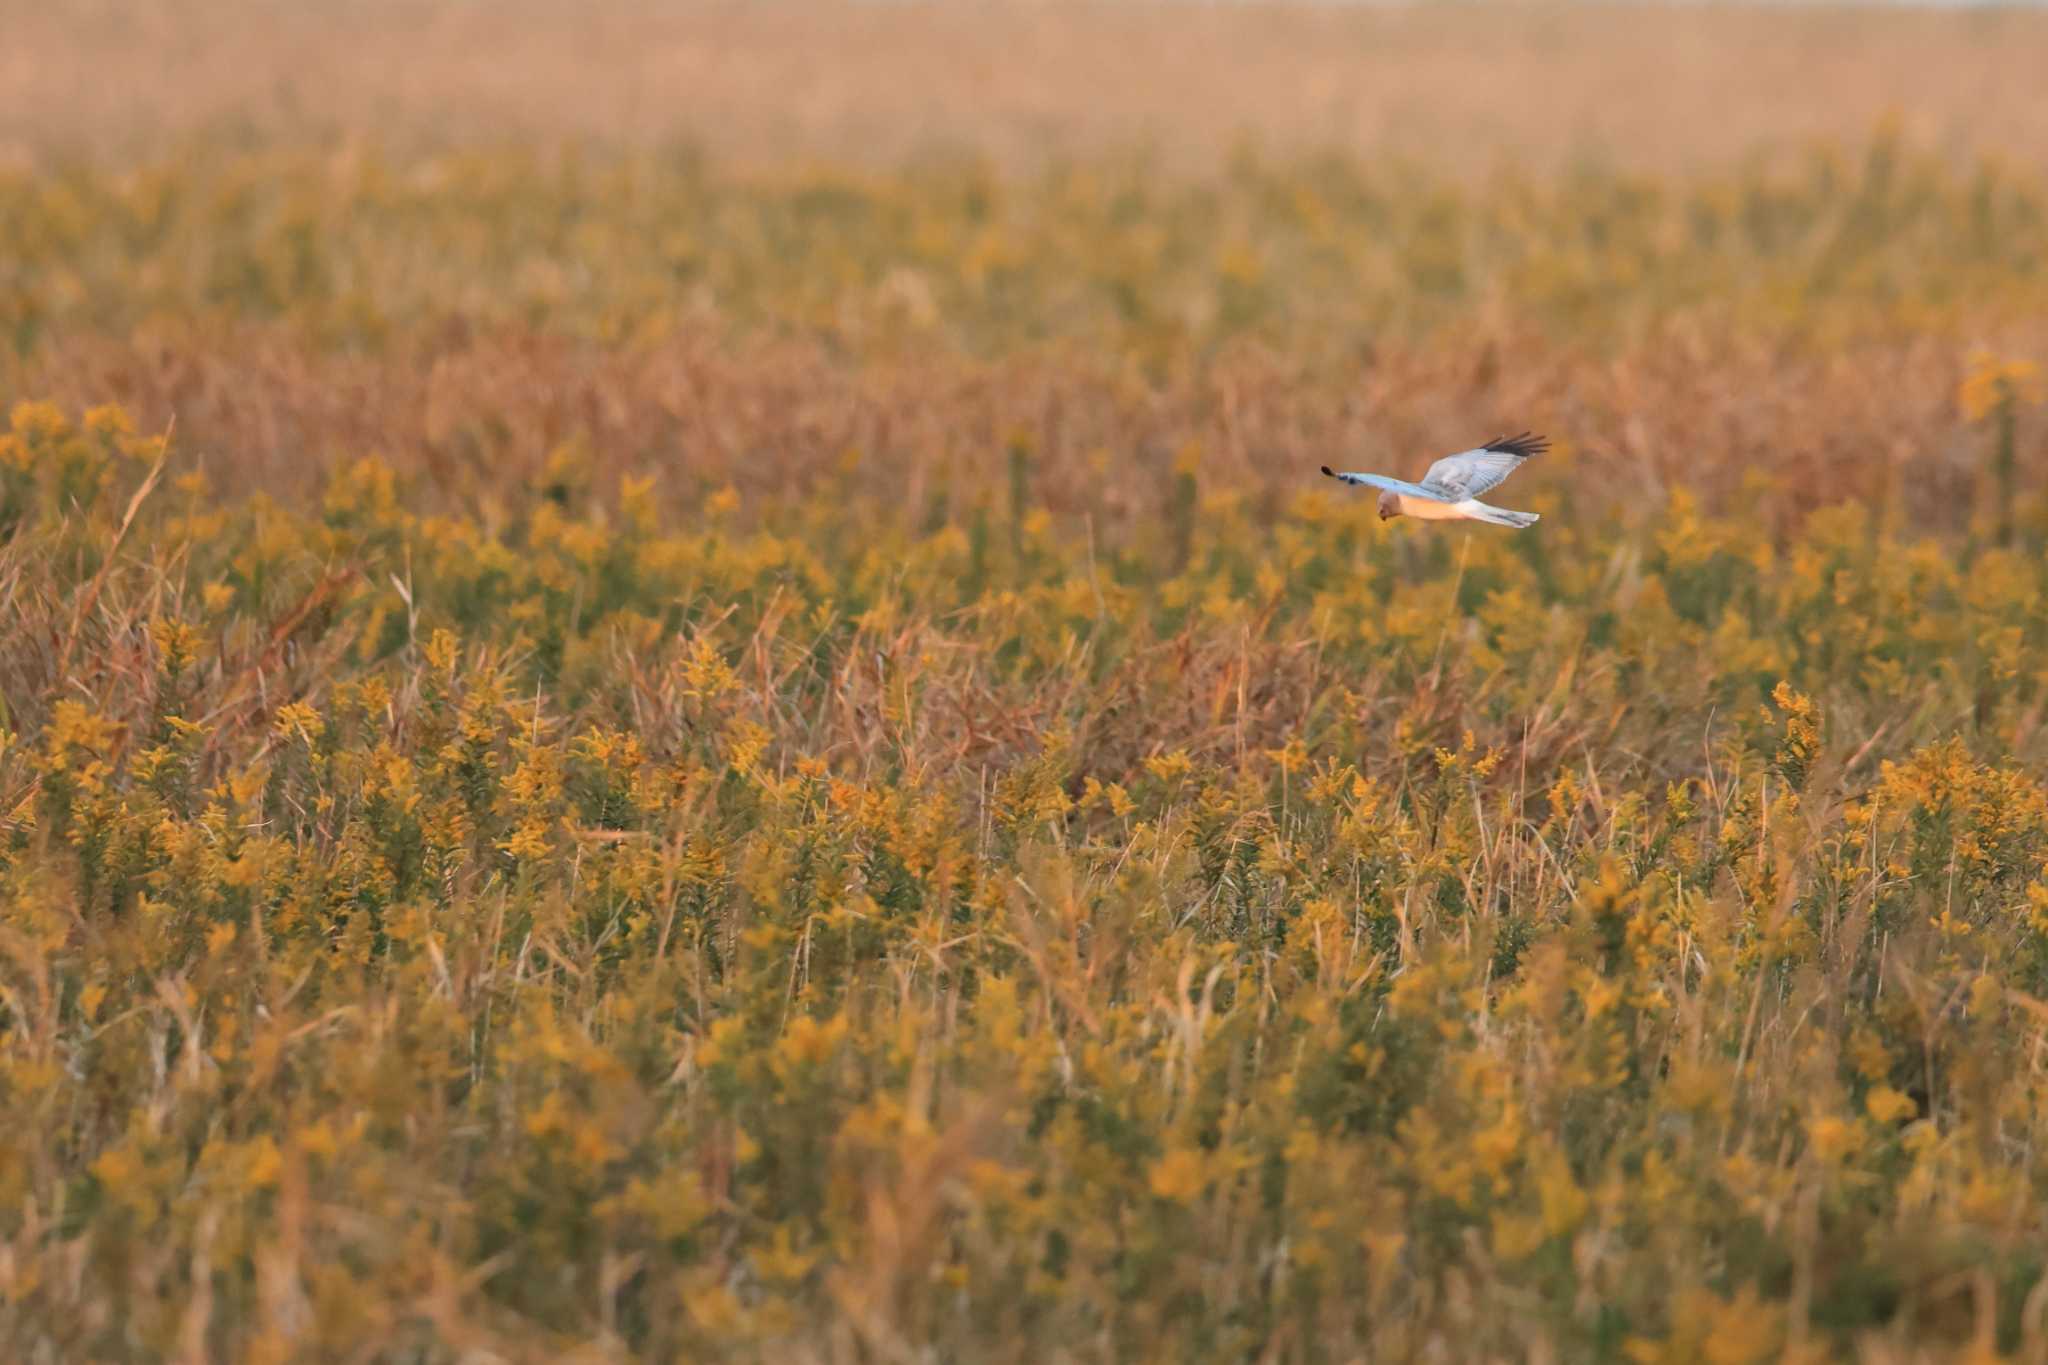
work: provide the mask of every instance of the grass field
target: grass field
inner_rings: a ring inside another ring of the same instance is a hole
[[[371,6],[364,17],[210,0],[157,16],[85,4],[22,14],[0,72],[0,1126],[0,1358],[12,1361],[2048,1361],[2048,106],[2048,15],[1705,10],[737,9]],[[1544,514],[1529,532],[1382,522],[1318,464],[1416,475],[1435,455],[1530,426],[1556,442],[1492,499]]]

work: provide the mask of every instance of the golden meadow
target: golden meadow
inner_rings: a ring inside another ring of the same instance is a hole
[[[0,1356],[21,1361],[1195,1360],[1981,1361],[2048,1357],[2048,620],[2042,616],[2048,179],[2027,166],[1941,155],[1887,128],[1664,178],[1597,162],[1463,179],[1399,158],[1243,151],[1200,174],[1105,151],[1027,170],[942,155],[892,166],[724,164],[672,147],[272,143],[233,128],[134,158],[51,156],[0,175],[0,1098]],[[1527,425],[1557,439],[1504,493],[1545,518],[1527,534],[1381,523],[1315,465],[1394,469]]]

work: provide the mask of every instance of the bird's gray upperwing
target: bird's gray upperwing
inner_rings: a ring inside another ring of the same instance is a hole
[[[1424,483],[1446,491],[1452,501],[1478,496],[1499,485],[1525,460],[1544,451],[1549,443],[1543,438],[1524,432],[1521,436],[1498,438],[1481,447],[1451,455],[1436,461],[1424,475]]]
[[[1440,488],[1430,487],[1377,474],[1335,471],[1324,465],[1322,472],[1326,475],[1348,484],[1369,486],[1427,500],[1448,502],[1461,500]]]

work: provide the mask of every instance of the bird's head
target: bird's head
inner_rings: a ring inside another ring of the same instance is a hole
[[[1402,514],[1398,495],[1391,490],[1382,490],[1379,495],[1377,504],[1379,517],[1382,521],[1396,517]]]

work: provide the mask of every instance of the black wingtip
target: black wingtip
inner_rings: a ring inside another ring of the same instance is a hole
[[[1481,449],[1511,454],[1525,459],[1545,452],[1549,447],[1549,440],[1545,437],[1526,431],[1518,435],[1498,437],[1486,443]]]
[[[1322,475],[1332,477],[1336,477],[1335,473],[1327,464],[1320,467]]]

